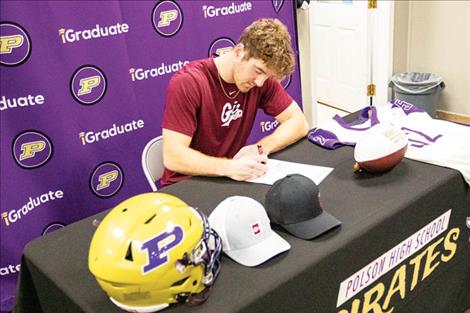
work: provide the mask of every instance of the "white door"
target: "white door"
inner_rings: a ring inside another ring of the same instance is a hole
[[[309,9],[311,77],[313,99],[312,103],[317,106],[317,115],[322,116],[322,104],[327,104],[331,116],[331,108],[337,109],[344,114],[348,112],[354,112],[370,104],[370,99],[367,95],[367,87],[371,81],[377,86],[374,103],[387,101],[387,81],[391,73],[391,48],[389,44],[391,40],[391,5],[379,0],[378,8],[382,8],[384,13],[378,13],[377,8],[372,14],[368,7],[368,1],[360,0],[312,0]],[[322,123],[317,118],[317,124]]]

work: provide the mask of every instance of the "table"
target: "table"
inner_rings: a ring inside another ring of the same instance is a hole
[[[324,209],[342,221],[342,226],[314,240],[306,241],[293,237],[278,227],[272,227],[291,244],[291,250],[278,256],[255,268],[248,268],[234,262],[227,257],[223,258],[222,271],[206,303],[196,308],[179,304],[173,305],[163,312],[333,312],[343,313],[362,312],[394,312],[461,313],[470,306],[470,229],[465,226],[466,217],[470,215],[470,192],[461,175],[457,171],[405,159],[390,172],[382,174],[353,174],[353,148],[345,147],[332,151],[320,148],[305,139],[270,157],[289,161],[334,167],[334,171],[319,185]],[[94,312],[98,313],[121,312],[109,300],[88,271],[87,260],[89,245],[94,231],[93,220],[103,218],[106,212],[102,212],[33,241],[25,247],[17,296],[17,303],[14,312]],[[264,204],[264,197],[270,186],[233,181],[227,178],[195,177],[160,190],[179,197],[208,214],[226,197],[234,195],[250,196]],[[398,261],[400,255],[406,255],[407,242],[423,246],[405,259]],[[397,264],[379,277],[386,253],[390,265],[393,259]],[[345,289],[350,297],[353,291],[358,292],[337,307],[338,294]],[[440,222],[447,215],[447,228]],[[438,228],[441,232],[433,236]]]

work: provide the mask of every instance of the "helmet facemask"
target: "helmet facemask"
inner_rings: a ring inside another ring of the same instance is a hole
[[[191,305],[198,305],[204,302],[208,297],[210,293],[210,289],[214,283],[220,272],[220,261],[222,253],[222,243],[221,239],[215,230],[211,228],[205,215],[197,209],[195,209],[199,215],[203,223],[203,235],[201,239],[194,249],[189,253],[185,253],[181,259],[177,260],[176,268],[180,271],[184,271],[187,266],[192,265],[204,265],[204,274],[202,278],[202,282],[206,288],[202,292],[190,294],[184,298],[185,295],[178,295],[179,302],[185,302]]]

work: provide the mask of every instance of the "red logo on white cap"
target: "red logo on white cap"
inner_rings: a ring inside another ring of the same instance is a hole
[[[257,235],[261,233],[261,228],[259,224],[260,223],[256,223],[251,225],[252,231],[254,235]]]

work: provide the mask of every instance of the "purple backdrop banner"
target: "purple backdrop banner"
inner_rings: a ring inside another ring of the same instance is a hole
[[[150,139],[161,134],[161,120],[167,83],[172,75],[189,61],[204,58],[214,53],[222,53],[235,44],[243,29],[254,20],[261,17],[277,17],[287,25],[293,37],[293,47],[297,49],[294,5],[292,0],[240,1],[2,1],[0,21],[0,60],[1,202],[0,207],[1,221],[0,281],[1,312],[12,310],[23,247],[30,241],[73,222],[112,207],[127,198],[151,190],[144,176],[140,163],[142,150]],[[273,131],[278,122],[259,111],[250,142]],[[297,66],[296,71],[282,82],[293,98],[301,105],[300,73]]]

